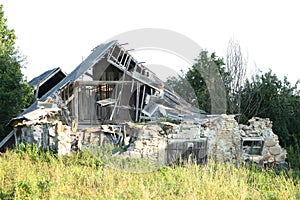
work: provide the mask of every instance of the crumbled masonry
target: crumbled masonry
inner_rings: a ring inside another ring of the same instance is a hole
[[[42,148],[49,148],[56,149],[58,154],[70,154],[72,150],[79,150],[85,147],[94,146],[102,147],[106,144],[113,144],[123,146],[126,150],[118,153],[121,157],[140,158],[145,158],[149,159],[155,163],[160,163],[167,164],[175,161],[187,153],[193,153],[198,163],[204,162],[207,157],[211,157],[218,161],[226,161],[235,163],[237,161],[252,161],[262,166],[267,165],[267,166],[285,162],[286,154],[286,150],[279,145],[278,136],[272,132],[272,123],[269,119],[255,118],[249,119],[250,125],[246,125],[238,124],[232,115],[225,115],[215,116],[203,123],[199,124],[195,124],[191,122],[176,124],[168,122],[137,124],[132,122],[116,125],[101,125],[98,127],[89,128],[78,130],[73,126],[63,125],[62,122],[53,118],[53,111],[50,115],[44,116],[42,120],[25,121],[17,126],[14,131],[19,143],[25,142],[26,143],[36,144]]]
[[[0,149],[13,136],[16,144],[25,143],[35,144],[44,149],[51,148],[61,155],[69,154],[73,151],[77,151],[90,146],[102,147],[106,144],[112,144],[122,149],[113,155],[125,158],[146,158],[155,163],[166,164],[176,162],[180,159],[193,159],[199,164],[205,162],[208,157],[213,158],[217,161],[223,161],[235,163],[244,162],[253,162],[260,166],[271,166],[285,164],[286,150],[279,145],[278,137],[272,130],[272,122],[268,119],[264,119],[255,117],[249,120],[249,125],[238,124],[233,115],[210,115],[186,102],[146,67],[132,57],[126,49],[116,41],[110,42],[97,46],[87,58],[73,71],[67,75],[58,68],[48,71],[33,80],[37,99],[35,103],[28,108],[19,116],[11,120],[9,124],[15,129],[0,143]]]

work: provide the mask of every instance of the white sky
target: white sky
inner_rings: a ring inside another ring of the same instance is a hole
[[[299,22],[300,18],[299,5],[296,1],[266,1],[253,0],[249,1],[218,0],[202,1],[178,1],[156,0],[146,1],[136,0],[120,1],[112,0],[108,1],[86,0],[45,0],[41,1],[35,0],[1,0],[0,4],[3,4],[9,27],[15,29],[18,38],[17,43],[23,55],[27,56],[27,68],[23,71],[29,80],[48,69],[59,67],[69,72],[81,63],[83,58],[89,55],[91,49],[112,37],[121,33],[135,29],[144,28],[162,28],[178,32],[188,37],[210,52],[216,52],[218,56],[224,57],[229,39],[233,37],[239,41],[244,51],[248,53],[249,67],[251,71],[256,66],[264,71],[271,69],[281,78],[285,75],[293,82],[300,78],[300,64],[298,60],[300,56],[300,33]],[[175,64],[167,55],[164,59],[170,59],[170,65]],[[158,60],[151,63],[160,64]]]

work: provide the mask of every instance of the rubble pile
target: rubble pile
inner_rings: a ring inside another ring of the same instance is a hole
[[[18,144],[23,142],[34,144],[44,149],[51,148],[57,151],[58,154],[68,154],[73,150],[77,150],[82,148],[82,146],[95,146],[102,147],[108,143],[122,147],[123,151],[117,153],[124,158],[145,158],[157,163],[169,163],[174,157],[177,158],[186,153],[192,153],[197,154],[198,158],[210,157],[218,161],[236,162],[237,161],[253,161],[262,165],[266,165],[284,162],[286,157],[286,150],[282,148],[279,144],[278,136],[272,132],[272,122],[268,119],[264,119],[255,117],[249,120],[249,125],[238,124],[233,115],[223,115],[213,116],[198,124],[191,122],[185,122],[178,124],[168,122],[150,123],[140,124],[129,122],[117,125],[102,125],[98,127],[77,130],[76,124],[71,126],[65,125],[52,115],[47,115],[37,120],[24,120],[15,125],[14,133]]]
[[[152,161],[160,163],[164,163],[164,151],[167,145],[166,140],[164,136],[164,130],[158,125],[153,124],[145,125],[136,125],[133,123],[125,123],[126,131],[128,134],[125,139],[125,146],[128,147],[126,151],[122,153],[122,157],[139,158],[146,158]]]
[[[114,144],[113,138],[106,136],[103,132],[101,127],[90,127],[92,128],[87,128],[80,131],[82,145],[86,147],[89,146],[97,146],[102,147],[106,144],[110,144],[110,143]]]
[[[130,144],[125,153],[122,154],[128,157],[141,158],[162,159],[162,156],[156,156],[167,152],[170,147],[170,144],[175,141],[189,142],[194,141],[199,141],[205,137],[207,140],[207,156],[213,158],[217,161],[225,161],[229,162],[246,161],[250,160],[261,165],[265,165],[284,162],[286,157],[286,150],[282,148],[279,144],[278,136],[272,132],[272,122],[268,119],[264,119],[255,117],[249,120],[249,125],[238,124],[233,115],[221,115],[215,118],[212,118],[201,124],[185,123],[179,124],[175,124],[167,122],[161,122],[160,126],[156,125],[138,125],[131,123],[127,124],[126,132],[132,135],[131,139],[127,139],[126,145]],[[177,144],[177,148],[184,148],[186,152],[189,148],[183,145],[179,147]],[[167,160],[165,154],[165,163]]]
[[[162,122],[160,123],[166,126],[167,138],[170,139],[198,139],[202,137],[203,137],[202,129],[200,125],[193,124],[192,122],[187,122],[179,124],[174,124],[166,122]]]

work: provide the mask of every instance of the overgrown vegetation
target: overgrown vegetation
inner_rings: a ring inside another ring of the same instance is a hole
[[[168,166],[148,173],[134,173],[107,166],[107,160],[103,159],[107,153],[99,151],[96,153],[87,149],[79,153],[66,156],[58,156],[48,151],[41,151],[35,146],[30,145],[21,147],[19,150],[8,151],[0,156],[0,199],[300,199],[300,183],[297,176],[293,176],[293,171],[288,171],[276,172],[272,170],[251,168],[237,168],[232,165],[226,164],[217,164],[209,161],[206,165],[201,166],[193,165],[187,165],[179,167]]]

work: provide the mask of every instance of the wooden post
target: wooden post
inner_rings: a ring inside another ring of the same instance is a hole
[[[90,116],[89,115],[90,119],[90,125],[92,125],[92,116],[93,118],[92,114],[93,116],[92,112],[94,111],[94,106],[92,102],[92,99],[93,93],[91,89],[88,89],[89,93],[88,91],[89,94],[88,96],[89,98],[89,108],[88,106],[89,110],[88,108],[89,112]]]
[[[141,103],[140,112],[139,123],[141,121],[142,109],[143,109],[144,101],[145,93],[146,85],[143,85],[143,91]]]
[[[132,79],[131,92],[132,94],[133,90],[134,84],[134,79]]]
[[[79,90],[78,86],[75,86],[74,84],[74,91],[73,89],[74,96],[73,111],[74,118],[79,124],[79,117],[78,119],[79,114],[78,110],[79,102],[79,98],[78,100],[79,95],[78,94]]]
[[[139,85],[140,87],[139,82],[137,82],[137,87],[136,102],[136,113],[135,122],[139,121],[138,120],[139,108],[139,97],[140,89]]]

